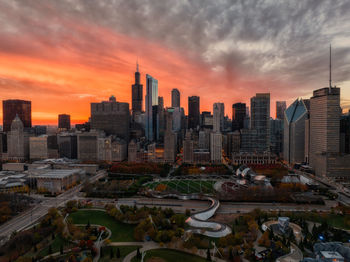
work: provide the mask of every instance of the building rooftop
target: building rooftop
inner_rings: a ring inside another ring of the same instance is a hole
[[[56,170],[52,170],[46,173],[35,176],[38,178],[48,178],[61,179],[75,174],[83,171],[79,169],[60,169]]]
[[[343,255],[342,257],[337,251],[320,251],[321,255],[325,258],[330,259],[343,259]]]

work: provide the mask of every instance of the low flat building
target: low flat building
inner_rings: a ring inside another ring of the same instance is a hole
[[[276,156],[269,153],[233,153],[232,156],[232,163],[235,165],[256,164],[275,164],[276,162]]]
[[[66,170],[62,169],[60,170],[51,170],[45,173],[35,176],[37,182],[37,186],[38,190],[47,191],[51,193],[60,193],[76,185],[82,179],[85,174],[84,170],[78,169],[70,169]]]

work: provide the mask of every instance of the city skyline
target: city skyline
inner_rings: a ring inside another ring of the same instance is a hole
[[[121,102],[128,102],[131,108],[131,88],[137,58],[140,64],[141,82],[145,87],[145,75],[150,74],[159,80],[159,96],[164,97],[165,106],[171,106],[171,90],[176,87],[181,93],[181,105],[187,113],[187,97],[197,95],[201,97],[201,111],[210,111],[214,102],[225,102],[226,114],[231,116],[232,104],[240,102],[249,104],[249,99],[257,93],[271,92],[271,116],[275,115],[275,101],[286,100],[288,106],[298,97],[312,97],[312,90],[327,86],[328,76],[328,45],[333,44],[333,77],[335,85],[342,87],[342,106],[346,111],[350,105],[349,74],[349,34],[345,29],[350,25],[346,18],[346,10],[350,10],[350,4],[342,0],[334,4],[324,1],[283,4],[271,4],[264,2],[255,7],[249,2],[232,4],[228,0],[217,3],[209,2],[199,5],[196,1],[190,4],[179,1],[175,6],[171,1],[148,2],[138,6],[137,1],[117,1],[115,5],[102,1],[93,8],[83,1],[67,2],[48,2],[40,1],[30,2],[13,1],[0,4],[2,22],[0,29],[2,40],[0,46],[0,88],[3,94],[2,99],[19,99],[32,101],[33,124],[56,124],[58,113],[70,112],[73,124],[87,121],[90,113],[89,103],[104,100],[113,94]],[[148,17],[156,13],[164,23],[160,26]],[[175,25],[173,32],[168,28]],[[169,14],[163,10],[172,10]]]

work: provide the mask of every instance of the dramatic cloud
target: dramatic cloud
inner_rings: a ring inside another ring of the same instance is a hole
[[[178,0],[126,0],[122,1],[98,0],[77,0],[47,1],[41,0],[15,1],[0,1],[0,89],[4,99],[13,98],[29,99],[33,101],[33,117],[39,122],[55,122],[57,113],[71,113],[74,121],[85,121],[89,115],[90,102],[105,99],[113,93],[119,101],[130,101],[135,64],[138,57],[144,84],[144,76],[147,72],[159,80],[160,95],[164,96],[166,105],[170,105],[170,90],[176,87],[181,91],[183,107],[187,108],[187,95],[201,95],[201,110],[211,110],[213,101],[225,101],[227,115],[231,113],[231,103],[242,101],[249,104],[249,99],[257,92],[271,92],[273,113],[275,100],[293,100],[297,97],[310,97],[312,90],[328,85],[328,49],[331,42],[333,49],[333,82],[342,87],[342,102],[344,107],[349,108],[350,92],[350,36],[349,1],[296,1],[280,1]]]

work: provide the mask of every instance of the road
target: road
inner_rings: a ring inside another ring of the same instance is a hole
[[[64,205],[67,201],[71,200],[78,199],[77,195],[84,185],[82,184],[66,191],[58,196],[54,198],[47,198],[35,206],[23,213],[22,213],[0,226],[0,245],[5,241],[7,241],[13,232],[22,230],[28,227],[37,221],[46,214],[51,207],[58,207]],[[93,182],[106,175],[106,171],[100,170],[96,175],[90,178],[90,182]]]
[[[236,202],[221,202],[220,208],[218,209],[217,213],[222,214],[243,213],[247,213],[252,211],[258,208],[262,210],[271,211],[310,211],[314,210],[321,211],[330,211],[332,206],[332,201],[326,205],[301,205],[290,203],[258,203]],[[163,199],[141,198],[124,198],[118,200],[117,205],[135,205],[139,207],[146,206],[150,207],[155,206],[155,207],[172,208],[176,212],[184,212],[188,209],[194,212],[197,212],[204,209],[208,207],[209,203],[207,201],[191,200]]]

